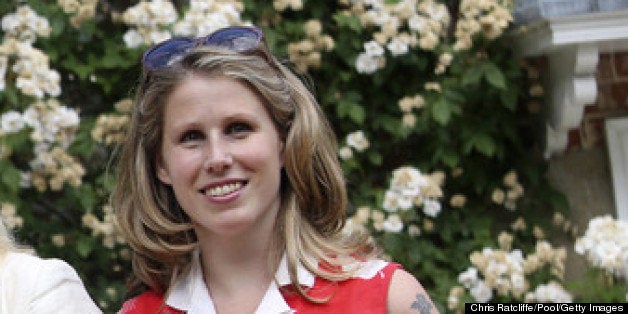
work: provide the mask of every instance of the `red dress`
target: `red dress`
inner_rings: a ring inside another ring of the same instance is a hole
[[[295,313],[317,313],[332,314],[336,313],[349,314],[386,313],[388,292],[390,281],[395,270],[401,268],[399,264],[389,263],[370,279],[352,278],[341,282],[335,283],[316,277],[314,287],[308,291],[308,295],[315,298],[325,298],[331,296],[330,300],[322,304],[312,303],[295,292],[294,288],[290,286],[284,286],[281,290],[283,297]],[[180,314],[184,312],[171,307],[164,303],[164,296],[148,291],[125,302],[119,314]]]

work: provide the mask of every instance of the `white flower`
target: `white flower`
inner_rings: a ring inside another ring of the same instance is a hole
[[[0,91],[1,91],[5,89],[4,77],[5,79],[6,72],[8,65],[8,56],[6,56],[0,55],[0,79],[2,80],[2,84],[0,87]]]
[[[543,302],[566,303],[571,303],[573,299],[570,293],[565,290],[561,285],[553,281],[544,285],[540,285],[536,287],[535,291],[532,292],[532,296],[536,302]]]
[[[80,121],[78,113],[74,110],[63,106],[57,107],[55,112],[56,116],[55,120],[56,120],[58,125],[63,128],[73,128],[78,126]]]
[[[15,13],[6,14],[2,19],[2,28],[7,36],[14,38],[26,43],[31,44],[35,42],[37,36],[48,37],[51,31],[49,23],[47,19],[41,16],[40,16],[27,5],[23,5],[17,8]]]
[[[414,197],[406,195],[397,195],[397,202],[399,209],[404,210],[408,210],[412,208],[414,204]]]
[[[607,269],[612,270],[616,268],[619,268],[617,264],[619,255],[621,254],[621,247],[616,243],[605,241],[601,241],[594,246],[590,250],[590,256],[589,260],[593,262],[594,265]]]
[[[370,41],[365,43],[364,44],[364,48],[366,55],[372,57],[376,57],[383,56],[384,54],[384,50],[382,46],[377,42],[373,40]]]
[[[401,167],[393,171],[393,176],[391,180],[391,189],[395,190],[404,195],[413,197],[415,196],[419,196],[421,192],[421,188],[427,186],[429,183],[426,177],[417,169],[413,167],[409,167]]]
[[[164,25],[170,24],[175,22],[177,18],[177,13],[173,4],[168,0],[153,0],[149,6],[149,11],[153,20],[158,23]]]
[[[28,172],[20,172],[20,178],[19,187],[25,189],[30,188],[32,187],[31,180],[31,174]]]
[[[25,124],[22,116],[23,115],[16,111],[10,111],[3,114],[0,118],[0,130],[5,133],[14,133],[19,132],[23,128]]]
[[[620,277],[628,278],[628,238],[628,222],[620,220],[615,220],[609,215],[605,215],[596,217],[590,220],[588,227],[583,237],[577,239],[574,248],[575,252],[585,256],[590,263]]]
[[[515,273],[511,273],[510,280],[512,287],[513,292],[520,294],[526,291],[526,282],[525,277],[522,273],[518,272],[513,272]]]
[[[368,140],[364,134],[363,131],[357,131],[347,135],[346,141],[348,146],[355,148],[357,151],[361,152],[367,149],[370,145],[370,144]]]
[[[399,195],[394,191],[389,190],[385,192],[383,203],[382,205],[383,209],[389,212],[394,212],[398,210],[399,206],[397,199],[398,201]]]
[[[43,90],[51,96],[56,97],[61,94],[60,77],[59,73],[54,70],[49,70],[42,73],[43,82],[41,82]]]
[[[506,260],[515,271],[522,271],[523,269],[524,256],[522,251],[518,249],[516,249],[509,252],[506,256]]]
[[[444,65],[449,66],[451,63],[453,59],[453,57],[451,53],[445,52],[439,56],[439,62],[443,64]]]
[[[341,159],[345,160],[349,159],[353,157],[353,152],[350,147],[346,146],[344,146],[339,149],[339,155]]]
[[[6,14],[2,19],[2,30],[8,33],[18,28],[20,24],[20,20],[16,14]]]
[[[148,34],[149,36],[150,42],[154,43],[158,43],[169,39],[172,37],[169,31],[153,31]]]
[[[471,296],[478,302],[486,303],[492,299],[493,295],[492,289],[483,281],[479,279],[473,287],[471,287],[470,292]]]
[[[441,206],[440,202],[430,198],[426,198],[423,203],[423,211],[427,216],[432,217],[437,217],[441,210]]]
[[[408,27],[412,30],[419,32],[423,31],[429,24],[429,19],[423,16],[416,14],[418,15],[414,15],[408,19]]]
[[[125,44],[130,48],[135,48],[142,44],[150,44],[162,41],[171,37],[170,33],[163,28],[174,23],[177,19],[178,15],[174,6],[169,0],[152,0],[151,2],[143,1],[129,8],[123,13],[122,18],[126,24],[137,27],[137,29],[131,29],[125,33],[124,38]]]
[[[485,270],[486,273],[491,273],[489,274],[500,276],[505,274],[508,270],[508,266],[496,260],[490,260]]]
[[[409,50],[409,47],[406,41],[398,37],[394,37],[388,44],[387,47],[393,56],[397,56],[407,54]]]
[[[15,85],[17,88],[21,90],[24,94],[38,98],[43,98],[44,94],[44,93],[39,87],[37,83],[37,82],[32,79],[27,79],[22,77],[18,77],[16,80]]]
[[[356,69],[358,73],[367,74],[371,74],[377,71],[379,67],[379,63],[376,57],[370,56],[368,54],[364,53],[360,53],[357,58],[356,61]]]
[[[123,35],[123,39],[127,48],[136,48],[144,44],[144,37],[135,29],[130,29]]]
[[[395,212],[398,210],[407,210],[411,209],[414,205],[414,197],[408,195],[404,195],[400,193],[396,190],[387,190],[384,197],[383,205],[382,205],[385,210],[389,212]]]
[[[434,50],[438,44],[439,42],[439,38],[437,34],[433,32],[424,32],[419,40],[419,45],[422,49],[429,50]]]
[[[215,1],[204,1],[194,0],[190,2],[190,8],[185,14],[183,19],[175,24],[173,29],[175,34],[179,36],[187,36],[198,37],[207,35],[218,29],[232,25],[240,25],[244,23],[241,20],[241,14],[233,3],[223,3]]]
[[[386,220],[384,221],[382,226],[384,231],[394,233],[398,233],[403,229],[404,225],[399,215],[395,214],[390,214],[392,215],[388,216]]]
[[[433,2],[428,2],[429,4],[427,8],[426,12],[430,17],[436,21],[446,23],[449,19],[450,18],[449,13],[445,5],[436,3],[432,1]]]
[[[409,225],[408,230],[408,234],[412,237],[420,236],[421,232],[420,228],[416,225],[412,224],[413,225]]]
[[[464,286],[464,287],[469,288],[476,284],[479,280],[478,271],[478,269],[474,267],[469,267],[467,270],[459,274],[458,278],[458,282]]]

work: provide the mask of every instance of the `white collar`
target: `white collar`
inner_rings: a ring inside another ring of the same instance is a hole
[[[193,253],[190,270],[177,281],[167,299],[166,304],[177,309],[185,311],[189,314],[216,314],[213,301],[205,284],[203,277],[202,267],[200,261],[200,252],[197,250]],[[286,256],[285,253],[280,262],[275,276],[275,280],[270,285],[258,307],[255,314],[276,314],[293,313],[293,311],[285,301],[279,289],[279,287],[291,284]],[[302,285],[310,288],[314,286],[315,276],[299,263],[297,270],[300,285]]]
[[[189,314],[215,314],[215,307],[205,284],[203,277],[202,267],[200,261],[200,252],[197,248],[193,253],[190,270],[177,281],[167,299],[166,304],[177,309],[185,311]],[[286,255],[284,254],[279,264],[275,276],[275,280],[270,283],[269,287],[254,314],[279,314],[294,313],[285,300],[280,292],[279,287],[290,285],[291,283]],[[389,263],[379,259],[374,259],[367,262],[359,262],[348,267],[342,267],[346,270],[351,269],[357,270],[353,277],[354,278],[370,279],[377,275]],[[300,263],[297,266],[298,281],[300,285],[310,288],[314,286],[315,280],[315,276]]]

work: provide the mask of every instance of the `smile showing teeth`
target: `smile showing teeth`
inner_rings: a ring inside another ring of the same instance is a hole
[[[206,195],[211,196],[223,196],[231,193],[239,189],[243,186],[243,182],[235,182],[237,183],[233,183],[220,186],[216,186],[208,189],[205,192]]]

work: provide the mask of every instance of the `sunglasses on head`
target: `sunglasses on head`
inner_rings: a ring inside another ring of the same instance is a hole
[[[173,38],[155,45],[144,51],[142,58],[142,63],[145,70],[154,70],[163,68],[182,57],[192,49],[201,46],[214,46],[224,48],[241,53],[252,52],[263,44],[265,57],[269,58],[267,49],[265,45],[263,33],[261,29],[255,27],[237,26],[220,29],[206,36],[197,38],[189,38],[185,37]]]

